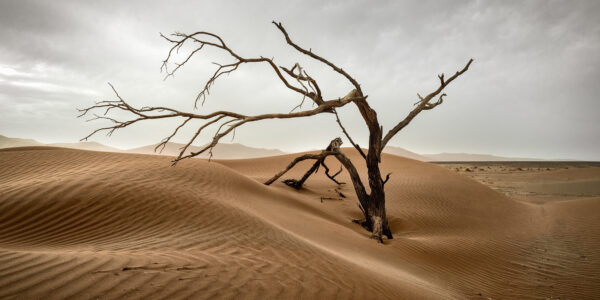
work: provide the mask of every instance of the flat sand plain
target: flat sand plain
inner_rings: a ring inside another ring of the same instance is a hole
[[[304,190],[297,192],[278,182],[268,187],[260,183],[286,166],[296,155],[287,155],[256,159],[211,161],[197,159],[184,161],[172,168],[166,156],[98,152],[47,147],[25,147],[0,150],[0,298],[13,299],[234,299],[348,299],[597,299],[600,295],[600,201],[597,191],[600,174],[598,166],[517,173],[520,179],[509,171],[505,174],[468,172],[391,155],[382,157],[383,171],[393,173],[386,186],[387,208],[394,237],[382,245],[369,238],[369,234],[350,220],[361,217],[350,185],[338,188],[321,173],[309,179]],[[355,151],[344,149],[362,173],[366,173]],[[519,181],[525,187],[512,194],[501,189]],[[288,177],[298,177],[310,166],[308,162],[297,167]],[[554,189],[560,192],[545,192],[546,200],[532,199],[530,194]],[[338,163],[329,159],[327,163],[337,169]],[[349,182],[345,172],[341,178]],[[348,197],[339,197],[339,190]]]
[[[524,201],[540,203],[555,200],[567,200],[582,197],[600,197],[600,162],[556,161],[536,161],[534,162],[442,162],[437,164],[471,178],[488,186],[508,196],[518,198]]]

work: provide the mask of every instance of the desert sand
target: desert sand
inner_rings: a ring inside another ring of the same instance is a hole
[[[527,194],[514,197],[489,187],[453,169],[387,154],[382,159],[383,172],[392,172],[392,177],[386,185],[387,207],[394,238],[381,245],[369,238],[369,233],[350,221],[361,216],[350,185],[338,188],[321,173],[308,179],[305,190],[297,192],[281,183],[265,186],[261,183],[288,164],[295,154],[255,159],[206,161],[201,159],[187,160],[172,168],[168,156],[99,152],[49,147],[25,147],[0,150],[0,299],[203,299],[207,298],[278,299],[346,299],[592,299],[600,297],[600,196],[591,192],[554,201],[527,201]],[[600,178],[598,168],[577,168],[570,177]],[[297,177],[307,170],[309,161],[287,175]],[[352,149],[344,149],[351,159],[358,161],[359,157]],[[337,170],[339,163],[328,159],[329,164]],[[359,171],[366,173],[362,164],[358,163]],[[341,179],[349,182],[345,172]]]
[[[156,149],[157,144],[148,145],[124,150],[118,148],[112,147],[96,142],[57,143],[44,144],[32,139],[13,138],[0,135],[0,149],[9,148],[39,146],[68,148],[73,149],[107,152],[146,154],[174,156],[178,156],[185,144],[169,142],[163,147]],[[287,153],[277,149],[267,149],[251,147],[237,143],[219,143],[213,149],[212,154],[212,159],[235,159],[264,157],[282,155]],[[191,145],[184,154],[201,151],[204,146]],[[197,158],[211,158],[210,153],[202,153]]]

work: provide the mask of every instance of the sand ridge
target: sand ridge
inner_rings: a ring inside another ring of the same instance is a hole
[[[336,198],[336,186],[321,174],[310,178],[304,191],[297,192],[280,183],[267,187],[260,183],[285,166],[295,155],[241,160],[188,160],[170,168],[169,157],[133,154],[96,152],[47,147],[26,147],[0,151],[0,298],[96,298],[180,299],[187,298],[414,298],[424,299],[501,298],[592,298],[600,293],[598,237],[580,232],[599,230],[599,220],[590,211],[597,209],[600,198],[588,198],[540,205],[514,200],[475,181],[438,166],[390,155],[383,156],[383,171],[394,173],[386,188],[388,212],[395,239],[381,246],[368,238],[368,233],[349,220],[360,217],[351,186],[344,186],[340,189],[348,198],[320,201],[321,196]],[[308,163],[299,166],[288,176],[300,176],[308,167]],[[360,159],[350,148],[344,150],[354,161]],[[328,163],[336,168],[340,165],[329,158]]]

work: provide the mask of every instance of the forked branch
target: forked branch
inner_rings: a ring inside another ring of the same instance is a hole
[[[473,61],[471,58],[461,70],[456,72],[454,75],[447,79],[444,79],[444,74],[437,75],[440,81],[440,86],[434,91],[424,97],[418,94],[419,100],[415,103],[416,107],[401,121],[388,132],[382,140],[382,145],[380,151],[381,153],[387,144],[395,135],[412,121],[421,111],[425,110],[429,110],[434,108],[443,103],[443,98],[447,94],[441,94],[436,102],[431,103],[430,101],[437,96],[454,80],[467,71],[469,67]]]
[[[296,189],[301,189],[305,181],[314,173],[318,171],[319,166],[323,166],[325,169],[325,173],[328,178],[333,181],[338,185],[345,184],[338,181],[334,178],[342,172],[342,167],[338,172],[333,175],[329,174],[329,169],[325,163],[325,156],[315,159],[317,160],[307,172],[303,176],[300,180],[292,179],[287,179],[282,181],[287,185]],[[338,138],[333,139],[322,153],[334,151],[339,153],[339,149],[342,144],[342,140],[338,136]],[[289,168],[291,169],[296,164],[290,164]],[[288,171],[286,170],[284,170],[284,173]]]
[[[184,120],[173,132],[173,133],[163,140],[155,149],[163,148],[177,133],[184,126],[192,119],[204,120],[207,122],[199,127],[195,134],[181,150],[177,158],[172,161],[174,165],[180,160],[197,156],[207,151],[211,152],[221,139],[231,133],[237,128],[247,123],[270,119],[284,119],[308,117],[321,113],[330,111],[336,108],[361,99],[360,97],[354,97],[356,92],[350,92],[345,98],[323,101],[322,104],[312,109],[290,113],[277,113],[257,115],[245,115],[227,111],[218,111],[207,114],[198,114],[181,111],[165,107],[147,107],[137,108],[127,103],[119,94],[111,83],[108,83],[119,100],[101,101],[87,108],[79,109],[80,115],[77,117],[82,117],[97,110],[103,111],[102,115],[95,114],[90,120],[104,119],[113,122],[111,126],[103,127],[95,130],[81,140],[86,140],[92,136],[100,132],[105,131],[110,135],[118,129],[124,128],[136,123],[147,120],[177,118],[184,118]],[[200,150],[186,155],[185,153],[190,146],[205,129],[211,125],[220,123],[221,122],[211,142]],[[128,112],[134,115],[133,119],[122,121],[105,116],[113,110]],[[224,128],[225,124],[229,127]]]
[[[210,47],[220,49],[229,54],[234,60],[234,62],[225,64],[214,63],[218,67],[212,75],[206,82],[203,88],[197,95],[193,106],[197,107],[197,102],[201,99],[203,104],[212,87],[218,78],[236,71],[242,64],[251,63],[265,63],[274,71],[281,82],[289,89],[300,94],[304,97],[308,97],[317,102],[322,102],[322,99],[315,100],[320,94],[311,93],[304,89],[293,85],[286,79],[272,59],[264,57],[250,58],[243,57],[228,46],[220,36],[212,33],[200,31],[192,34],[174,33],[168,37],[162,34],[161,35],[164,39],[173,44],[161,66],[161,70],[166,73],[165,79],[174,75],[176,71],[190,61],[194,55],[206,47]],[[173,58],[186,43],[190,42],[196,44],[196,48],[188,53],[181,62],[172,62],[176,67],[169,71],[169,64]]]
[[[336,176],[337,176],[342,172],[343,168],[341,165],[340,168],[337,172],[332,175],[328,172],[330,172],[330,170],[325,163],[324,161],[325,160],[321,161],[321,165],[325,170],[325,174],[328,178],[334,182],[339,185],[342,185],[346,183],[344,182],[340,182],[336,180]]]
[[[292,41],[289,35],[285,29],[280,22],[271,22],[282,32],[285,38],[287,43],[298,51],[306,55],[327,65],[350,81],[350,82],[355,88],[358,92],[362,94],[362,91],[357,81],[345,71],[341,68],[338,67],[326,59],[312,52],[312,50],[307,50],[301,47]]]
[[[317,154],[307,154],[300,156],[296,158],[283,170],[276,174],[271,178],[263,183],[266,185],[270,185],[290,170],[298,163],[302,161],[311,159],[313,160],[317,160],[324,159],[328,156],[332,155],[336,155],[336,151],[322,151],[321,153]]]

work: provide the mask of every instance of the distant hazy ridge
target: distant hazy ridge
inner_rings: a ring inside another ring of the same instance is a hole
[[[173,156],[177,156],[184,144],[174,143],[168,143],[161,153],[154,151],[156,145],[149,145],[126,150],[111,147],[95,142],[61,143],[44,144],[32,139],[11,138],[0,135],[0,148],[36,146],[51,146],[96,151],[134,153],[143,154],[159,154]],[[524,158],[506,157],[484,154],[454,153],[424,154],[419,154],[412,152],[400,147],[387,146],[383,152],[421,161],[430,161],[434,162],[441,161],[538,161],[543,159],[531,158]],[[279,149],[271,149],[255,148],[236,143],[229,144],[221,143],[216,146],[213,150],[213,158],[218,159],[228,159],[249,158],[266,157],[287,154]],[[186,153],[198,151],[203,147],[191,145]],[[198,157],[204,158],[208,158],[210,153],[204,153]]]

